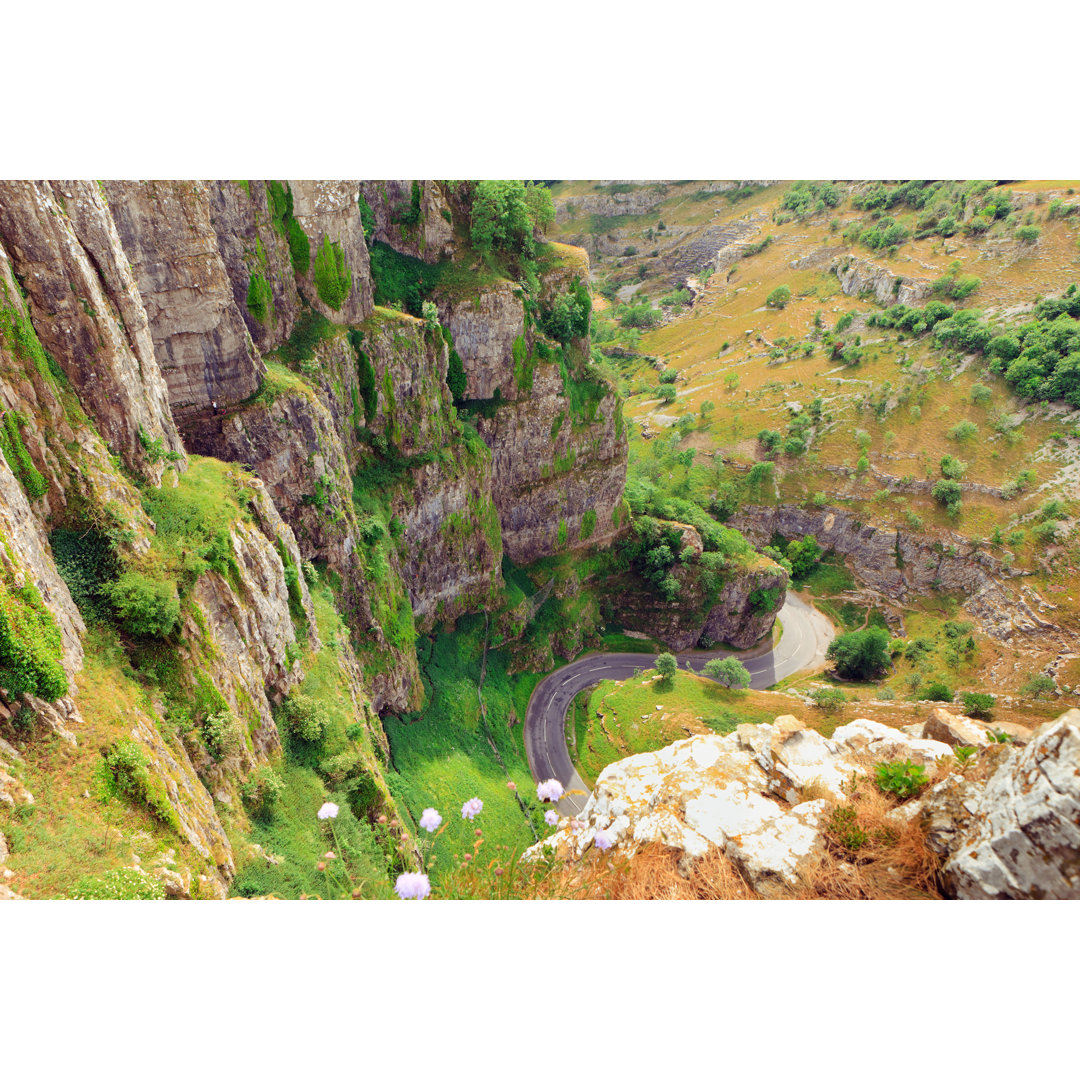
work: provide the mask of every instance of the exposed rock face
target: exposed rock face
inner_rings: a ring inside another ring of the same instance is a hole
[[[143,748],[154,772],[164,783],[169,802],[176,813],[182,835],[202,857],[215,866],[220,879],[214,891],[224,897],[225,887],[235,872],[231,845],[218,817],[211,796],[199,778],[184,748],[167,741],[158,725],[141,712],[136,712],[131,735]]]
[[[1080,710],[1071,710],[1056,721],[1042,726],[1026,749],[1012,753],[988,781],[961,841],[941,871],[949,892],[961,899],[1080,899]]]
[[[5,297],[0,298],[0,307],[23,306],[17,292],[10,287],[12,269],[28,293],[29,310],[38,338],[64,371],[106,443],[131,468],[155,482],[161,475],[161,457],[148,454],[146,446],[158,440],[162,452],[184,453],[169,407],[169,400],[147,329],[147,317],[110,213],[95,184],[70,181],[0,181],[0,232]]]
[[[306,631],[310,645],[320,647],[314,612],[303,573],[299,573],[300,555],[292,530],[283,522],[259,479],[246,481],[258,525],[241,520],[231,534],[233,551],[239,571],[239,581],[232,583],[218,573],[205,573],[196,583],[192,596],[202,612],[205,634],[194,621],[184,628],[185,643],[192,654],[192,666],[200,666],[195,656],[202,652],[204,669],[251,735],[252,754],[244,753],[245,770],[281,745],[270,708],[270,698],[278,700],[303,678],[298,663],[289,656],[297,641],[281,552],[297,571],[297,587],[307,624]]]
[[[646,214],[667,197],[666,188],[660,183],[626,192],[602,192],[577,196],[570,196],[560,200],[557,209],[557,221],[572,221],[581,216],[593,214],[603,217]]]
[[[770,724],[742,725],[730,736],[695,736],[654,752],[629,757],[604,768],[585,808],[576,819],[564,819],[556,833],[525,854],[532,858],[545,846],[567,859],[582,858],[602,830],[618,851],[631,856],[644,845],[657,841],[693,860],[720,849],[757,894],[782,895],[818,864],[824,855],[829,805],[847,801],[853,777],[865,774],[874,760],[902,759],[933,765],[939,758],[952,759],[951,748],[861,718],[838,730],[827,740],[788,715]],[[945,859],[940,876],[949,894],[961,898],[1080,898],[1080,710],[1074,710],[1043,726],[1026,749],[988,748],[995,770],[985,783],[950,773],[919,797],[888,812],[897,824],[921,823],[928,847]]]
[[[253,180],[242,183],[235,181],[207,181],[211,222],[216,233],[219,252],[231,282],[234,301],[256,346],[264,353],[286,341],[301,309],[287,239],[273,224],[265,181]],[[260,275],[269,287],[272,299],[262,319],[247,304],[253,280]]]
[[[695,527],[664,521],[665,526],[683,529],[683,549],[696,553],[690,562],[673,565],[671,572],[681,586],[675,601],[666,600],[636,574],[625,575],[611,590],[612,616],[626,629],[644,633],[663,642],[676,651],[700,645],[727,643],[736,648],[749,648],[769,632],[783,603],[789,579],[785,569],[768,559],[757,556],[749,565],[733,565],[724,572],[724,581],[710,598],[707,573],[699,561],[704,546]]]
[[[183,427],[191,416],[242,400],[257,390],[264,368],[233,296],[233,287],[218,248],[218,238],[211,220],[211,200],[209,187],[199,181],[109,181],[102,184],[121,240],[134,271],[147,313],[158,362],[168,384],[170,407]]]
[[[930,283],[910,277],[894,274],[887,269],[867,260],[849,255],[845,255],[834,259],[831,269],[836,273],[843,293],[850,296],[857,296],[870,291],[879,303],[887,306],[897,303],[912,305],[924,300],[930,295]]]
[[[455,247],[451,205],[438,182],[429,180],[420,181],[402,180],[361,181],[362,191],[375,217],[374,240],[387,244],[400,252],[432,262],[451,256]],[[401,217],[411,211],[414,183],[420,186],[420,220],[414,226],[401,222]]]
[[[964,606],[990,636],[1009,641],[1014,633],[1048,633],[1058,629],[1053,623],[1040,617],[1023,597],[1017,595],[1001,581],[1016,575],[979,546],[962,536],[949,534],[945,541],[865,524],[848,511],[828,508],[819,510],[783,504],[775,507],[745,506],[727,523],[741,531],[758,546],[768,545],[775,532],[787,537],[814,536],[823,547],[846,556],[851,570],[862,582],[886,596],[901,601],[936,588],[964,593],[969,597]]]
[[[562,549],[609,542],[622,527],[622,500],[626,468],[626,435],[621,420],[620,404],[613,389],[598,402],[592,421],[573,417],[558,365],[539,362],[534,372],[532,392],[528,398],[499,408],[491,419],[479,418],[478,428],[494,457],[493,492],[502,525],[504,551],[517,563],[524,564]],[[587,512],[596,514],[592,533],[584,525]]]
[[[462,361],[466,376],[466,399],[491,399],[498,390],[505,400],[516,400],[519,395],[512,354],[514,342],[525,335],[523,295],[519,286],[509,281],[499,281],[473,299],[453,302],[442,298],[437,299],[440,321],[451,333],[454,345]]]
[[[294,203],[293,214],[311,241],[311,265],[303,282],[303,292],[313,307],[335,323],[350,324],[362,322],[372,311],[372,289],[369,258],[358,203],[359,181],[290,181]],[[351,279],[351,286],[339,309],[332,308],[319,297],[315,282],[315,266],[318,253],[327,237],[331,243],[339,244]]]

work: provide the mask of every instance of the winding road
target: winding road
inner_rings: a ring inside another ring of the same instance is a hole
[[[578,692],[605,679],[623,680],[650,666],[651,656],[640,653],[594,653],[582,657],[548,675],[537,684],[530,699],[525,720],[524,737],[529,766],[535,780],[558,779],[566,793],[557,808],[564,815],[578,814],[586,804],[590,791],[572,764],[565,736],[565,721],[570,705]],[[778,615],[783,631],[779,644],[764,652],[758,647],[737,654],[727,650],[678,653],[680,666],[700,673],[706,662],[716,657],[735,656],[743,661],[751,675],[751,688],[764,689],[793,673],[824,663],[826,650],[835,633],[829,621],[798,595],[789,591]]]

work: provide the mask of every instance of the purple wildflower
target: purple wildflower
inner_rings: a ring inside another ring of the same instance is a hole
[[[594,834],[593,842],[597,849],[604,851],[612,847],[613,841],[607,832],[603,830],[599,830]]]
[[[559,814],[554,810],[548,810],[545,814],[545,821],[548,825],[553,826],[557,825],[560,819]]]
[[[317,817],[322,820],[336,818],[339,812],[339,807],[331,801],[323,804],[317,813]]]
[[[399,875],[394,886],[395,891],[401,899],[422,899],[428,897],[431,891],[429,880],[427,874],[410,872]]]
[[[433,808],[426,808],[420,819],[419,826],[430,833],[435,831],[442,823],[442,819],[438,812]]]
[[[562,785],[556,779],[550,779],[537,785],[537,798],[541,801],[549,801],[555,803],[561,799],[564,793]]]
[[[462,818],[468,820],[472,820],[483,810],[483,803],[479,798],[475,797],[463,804],[462,809]]]

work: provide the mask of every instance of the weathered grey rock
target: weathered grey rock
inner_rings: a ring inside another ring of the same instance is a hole
[[[953,714],[941,707],[933,709],[924,726],[924,737],[942,742],[955,747],[977,747],[989,745],[990,740],[987,734],[987,725],[968,717]]]
[[[781,566],[763,557],[756,557],[744,565],[733,565],[726,573],[727,579],[709,605],[704,573],[699,560],[703,547],[700,535],[691,525],[664,522],[683,531],[683,547],[696,553],[699,558],[673,567],[671,573],[680,582],[680,592],[674,601],[666,600],[649,584],[634,574],[625,575],[611,587],[610,598],[614,616],[624,628],[645,633],[676,650],[724,642],[738,648],[746,648],[756,643],[770,631],[783,601],[789,577]],[[774,592],[775,606],[769,610],[754,611],[750,596],[763,590]]]
[[[1011,754],[989,779],[962,842],[942,868],[942,877],[949,892],[961,899],[1080,899],[1080,710],[1070,710],[1053,722],[1043,725],[1027,747]]]
[[[443,190],[440,182],[428,180],[419,181],[403,180],[361,180],[361,189],[375,217],[374,240],[387,244],[398,251],[433,263],[452,255],[456,246],[452,221],[444,215],[452,215],[451,204]],[[420,205],[421,217],[418,223],[410,226],[400,223],[401,215],[411,210],[414,184],[419,184],[421,195]]]
[[[832,741],[842,746],[849,752],[867,755],[874,760],[911,760],[914,764],[933,765],[942,757],[950,759],[954,756],[950,745],[931,739],[914,739],[898,730],[868,719],[858,719],[836,729],[832,736]]]
[[[484,290],[478,297],[459,300],[436,297],[441,324],[449,330],[466,373],[466,399],[491,399],[498,390],[504,400],[516,400],[521,395],[516,381],[513,354],[514,341],[520,339],[519,349],[525,346],[524,301],[520,285],[502,279]]]
[[[103,186],[122,244],[133,268],[148,316],[158,363],[166,379],[173,413],[184,426],[190,417],[245,399],[257,389],[264,369],[233,296],[233,289],[219,250],[217,236],[210,218],[210,190],[200,181],[106,181]]]
[[[147,331],[147,317],[108,208],[94,183],[67,181],[1,181],[0,186],[0,234],[6,255],[26,290],[31,318],[40,341],[63,369],[102,437],[129,467],[156,483],[162,468],[160,460],[152,460],[143,444],[159,440],[164,452],[184,453],[170,410],[167,392]],[[23,304],[4,282],[4,304]]]
[[[900,806],[887,815],[892,819],[902,823],[919,819],[924,826],[927,846],[944,859],[950,856],[962,842],[966,831],[973,820],[983,793],[983,785],[968,780],[963,776],[952,774],[933,786],[923,795]]]
[[[234,301],[257,348],[264,353],[285,341],[293,329],[300,310],[300,301],[286,237],[273,225],[266,180],[246,181],[208,181],[206,185],[210,202],[210,218],[217,237],[217,245],[231,283]],[[265,318],[260,321],[247,305],[250,285],[257,274],[269,284],[272,300]]]
[[[336,324],[352,324],[361,322],[371,314],[373,301],[369,258],[358,203],[359,181],[319,181],[297,180],[289,182],[294,200],[293,214],[311,242],[311,264],[300,288],[313,307]],[[339,244],[352,282],[351,287],[339,310],[332,309],[318,296],[314,275],[318,252],[327,238],[330,242]]]
[[[834,258],[831,269],[836,273],[844,295],[857,296],[870,291],[879,303],[887,306],[897,303],[913,305],[927,298],[930,294],[930,283],[903,275],[895,274],[886,268],[862,258],[850,255],[845,255]]]

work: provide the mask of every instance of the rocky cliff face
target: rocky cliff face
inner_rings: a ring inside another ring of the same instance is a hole
[[[887,598],[901,601],[937,589],[960,592],[969,596],[963,607],[978,620],[984,631],[999,640],[1010,642],[1018,635],[1056,635],[1064,632],[1039,613],[1047,607],[1037,596],[1015,592],[1006,582],[1020,573],[1009,569],[975,543],[957,534],[940,539],[867,525],[848,511],[784,505],[774,507],[745,506],[728,522],[760,546],[767,545],[775,533],[790,538],[813,535],[823,547],[846,556],[850,568],[861,581]]]
[[[167,452],[183,457],[183,448],[169,409],[169,401],[147,329],[147,317],[113,220],[96,185],[88,182],[8,181],[0,182],[0,243],[3,249],[4,307],[18,323],[23,303],[12,286],[13,274],[24,288],[36,338],[72,384],[80,403],[113,453],[119,454],[129,468],[155,482],[161,476],[161,460]],[[37,367],[46,367],[45,353],[37,353]]]
[[[284,224],[275,218],[267,181],[211,181],[207,183],[210,217],[217,239],[218,248],[232,287],[234,301],[258,350],[264,353],[286,341],[296,322],[301,305]]]
[[[624,759],[604,768],[582,814],[562,821],[557,833],[525,854],[534,858],[545,846],[566,860],[582,860],[595,844],[632,857],[646,845],[658,843],[681,854],[686,874],[697,860],[722,855],[747,896],[781,897],[807,890],[812,880],[835,880],[836,895],[883,895],[859,865],[868,836],[847,831],[864,811],[858,788],[873,761],[913,761],[940,778],[918,798],[885,811],[880,827],[891,834],[891,844],[924,849],[924,867],[938,866],[937,880],[945,895],[971,899],[1012,898],[1080,899],[1080,742],[1079,713],[1074,710],[1030,733],[1024,748],[991,747],[986,750],[990,777],[971,781],[953,770],[953,743],[923,738],[863,718],[842,726],[828,740],[792,716],[779,716],[773,724],[742,724],[729,736],[694,736],[658,751]],[[979,722],[945,715],[937,727],[942,731]]]
[[[717,577],[709,573],[701,562],[703,547],[701,538],[694,526],[673,522],[662,522],[664,526],[679,528],[683,535],[683,549],[691,552],[691,560],[674,566],[670,572],[680,586],[675,600],[666,600],[636,574],[626,574],[611,585],[610,602],[613,618],[626,629],[646,634],[676,650],[703,647],[724,643],[740,649],[751,647],[769,632],[783,603],[789,581],[785,569],[763,557],[756,557],[745,564],[731,564]]]
[[[379,180],[361,182],[362,192],[374,216],[375,224],[373,239],[385,243],[406,254],[432,262],[451,256],[456,248],[451,203],[437,181]],[[419,194],[419,221],[411,222],[415,194]]]
[[[311,264],[300,285],[310,304],[333,322],[340,324],[359,323],[370,315],[372,308],[372,289],[369,258],[358,203],[360,185],[358,181],[292,181],[290,185],[293,197],[293,214],[311,243]],[[326,243],[338,245],[351,284],[339,307],[334,307],[320,296],[317,281],[319,254]]]
[[[919,303],[930,296],[930,283],[903,275],[898,275],[868,260],[849,255],[833,258],[831,269],[836,273],[844,295],[858,296],[866,292],[872,293],[879,303],[888,306],[898,303],[909,305]]]
[[[264,369],[235,301],[211,219],[211,200],[208,186],[198,181],[104,181],[103,189],[125,251],[131,263],[149,319],[157,359],[168,383],[170,406],[182,427],[190,416],[246,398],[257,389]]]

